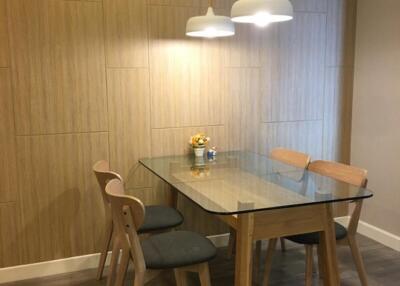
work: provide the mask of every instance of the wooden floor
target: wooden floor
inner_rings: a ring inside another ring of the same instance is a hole
[[[358,241],[365,262],[369,280],[369,286],[374,286],[378,285],[387,286],[396,286],[400,285],[400,253],[384,246],[364,237],[360,236]],[[276,253],[273,265],[271,281],[270,285],[289,286],[297,286],[304,285],[304,254],[303,247],[289,243],[287,252],[283,254],[279,249]],[[78,285],[85,286],[105,286],[105,281],[96,281],[94,278],[96,274],[95,270],[84,271],[37,279],[5,284],[1,284],[1,286],[74,286]],[[222,286],[233,285],[234,264],[232,260],[225,259],[225,249],[220,249],[218,256],[210,265],[213,286]],[[348,247],[339,247],[338,254],[340,265],[341,281],[343,286],[360,285]],[[145,286],[170,286],[175,285],[175,281],[171,272],[167,272]],[[189,285],[199,285],[197,277],[193,275]],[[314,285],[322,285],[322,282],[318,279],[318,275],[314,274]],[[125,285],[132,285],[131,280],[132,274],[130,273]]]

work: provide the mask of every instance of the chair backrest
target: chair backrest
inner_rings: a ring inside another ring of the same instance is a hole
[[[361,168],[340,163],[331,161],[318,160],[310,163],[308,169],[313,172],[332,178],[339,181],[363,188],[367,187],[368,180],[367,179],[367,170]],[[357,231],[358,223],[360,218],[362,205],[363,200],[356,200],[355,203],[355,207],[351,215],[350,222],[348,228],[348,233],[354,235]]]
[[[318,160],[310,163],[308,167],[308,170],[312,171],[319,174],[350,184],[361,187],[366,187],[367,183],[367,170],[353,166],[331,161]]]
[[[118,179],[122,181],[122,177],[118,174],[114,172],[110,171],[109,162],[104,160],[100,160],[94,164],[93,168],[92,168],[95,175],[99,184],[104,204],[108,206],[108,199],[105,192],[105,189],[108,182],[114,179]]]
[[[122,181],[118,179],[113,179],[108,182],[105,188],[107,199],[110,203],[114,225],[116,230],[116,236],[113,243],[118,243],[122,249],[129,249],[132,257],[136,273],[145,271],[146,269],[143,253],[137,231],[143,223],[145,216],[145,208],[142,202],[138,199],[132,196],[125,195],[124,186]]]
[[[274,149],[270,152],[270,158],[274,159],[275,160],[280,161],[286,164],[305,169],[307,168],[311,160],[310,156],[307,154],[288,149],[283,148],[279,147]]]

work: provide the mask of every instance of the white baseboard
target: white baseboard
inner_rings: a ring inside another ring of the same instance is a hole
[[[96,268],[98,263],[99,254],[92,254],[88,255],[80,256],[38,263],[5,268],[0,268],[0,283],[4,283],[48,276],[71,272],[82,271],[82,270]],[[365,222],[361,221],[359,223],[358,232],[376,241],[397,251],[400,251],[400,237],[378,228]],[[218,247],[223,247],[228,245],[229,233],[220,235],[212,236],[208,238]],[[334,219],[345,226],[347,226],[349,222],[349,217],[343,217]],[[106,264],[108,265],[110,256],[109,254]]]
[[[397,236],[391,233],[376,227],[372,225],[362,221],[360,221],[359,224],[358,228],[358,232],[378,242],[395,250],[400,252],[400,236]]]
[[[0,283],[5,283],[36,278],[72,272],[81,271],[87,269],[97,268],[100,254],[91,254],[89,255],[79,256],[68,258],[37,263],[5,268],[0,268]],[[228,244],[229,234],[230,233],[218,235],[208,237],[214,244],[217,247],[223,247]],[[105,265],[109,265],[110,256],[109,254]]]
[[[359,221],[358,229],[358,233],[359,233],[380,243],[397,251],[400,251],[400,237],[393,234],[384,230],[374,226],[363,221]],[[345,226],[349,225],[350,216],[343,217],[337,218],[335,220]]]
[[[37,263],[5,268],[0,268],[0,283],[4,283],[16,281],[42,277],[78,271],[86,269],[96,268],[97,267],[100,254],[91,254],[89,255],[79,256],[68,258]]]

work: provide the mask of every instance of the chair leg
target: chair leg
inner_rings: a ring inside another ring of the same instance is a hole
[[[200,282],[201,286],[211,286],[211,283],[209,269],[208,263],[203,263],[199,265],[199,274]]]
[[[260,278],[259,276],[261,259],[262,243],[262,242],[263,241],[259,240],[257,241],[256,242],[256,246],[254,255],[253,268],[253,279],[258,283]]]
[[[228,246],[226,259],[231,259],[234,253],[236,245],[236,233],[235,229],[231,228],[230,227],[230,232]]]
[[[359,251],[358,245],[354,236],[348,236],[347,238],[352,254],[358,273],[360,281],[362,286],[366,286],[368,285],[367,281],[367,277],[362,257]]]
[[[144,283],[145,279],[145,272],[138,272],[140,273],[135,273],[134,281],[133,286],[144,286],[145,282]]]
[[[106,260],[109,248],[110,248],[112,237],[113,230],[113,226],[112,221],[110,221],[107,223],[106,230],[106,235],[105,235],[100,257],[97,274],[97,280],[101,280],[102,278]]]
[[[276,248],[277,240],[275,237],[274,239],[270,239],[268,245],[266,257],[264,273],[263,282],[263,286],[268,286],[270,273],[272,264],[272,260],[275,249]]]
[[[281,251],[284,252],[286,251],[286,248],[285,239],[281,237],[280,239]]]
[[[129,249],[123,249],[122,252],[122,256],[121,256],[119,268],[117,274],[115,286],[123,286],[127,270],[129,263],[130,256],[130,252]]]
[[[116,239],[113,241],[113,245],[111,261],[109,269],[109,273],[107,279],[107,286],[112,286],[114,285],[113,282],[116,272],[117,269],[120,252],[120,248],[118,239]]]
[[[174,272],[176,283],[177,286],[188,286],[187,276],[185,271],[178,269],[174,269]]]
[[[320,244],[318,244],[317,247],[318,259],[318,263],[319,277],[322,278],[324,277],[324,271],[325,271],[324,267],[324,263],[323,252],[322,248]]]
[[[312,281],[313,263],[313,246],[311,245],[305,245],[306,257],[305,277],[305,284],[306,286],[310,286],[312,285]]]

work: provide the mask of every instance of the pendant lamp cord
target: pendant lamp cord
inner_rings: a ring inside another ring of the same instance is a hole
[[[208,0],[208,5],[209,7],[213,7],[213,0]]]

